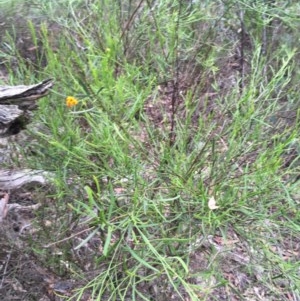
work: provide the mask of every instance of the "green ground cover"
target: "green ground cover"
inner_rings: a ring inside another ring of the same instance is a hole
[[[55,175],[54,187],[39,190],[38,195],[44,206],[36,213],[36,222],[40,230],[28,239],[28,247],[41,263],[61,279],[72,279],[76,285],[69,294],[50,292],[59,300],[300,300],[299,264],[300,252],[299,227],[299,121],[298,117],[300,12],[299,1],[161,1],[137,0],[33,1],[2,1],[0,5],[1,26],[0,51],[2,81],[11,84],[30,84],[46,78],[54,78],[56,83],[50,95],[40,101],[32,125],[28,131],[33,140],[20,150],[23,164],[33,168],[51,171]]]

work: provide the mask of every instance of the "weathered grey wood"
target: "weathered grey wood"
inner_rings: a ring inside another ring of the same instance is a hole
[[[25,86],[26,85],[12,86],[0,86],[0,104],[13,104],[17,105],[21,108],[26,108],[34,103],[34,101],[48,94],[49,90],[53,85],[54,81],[51,79],[47,79],[37,84]]]
[[[0,105],[0,128],[5,127],[6,127],[16,119],[23,115],[24,113],[24,111],[20,110],[17,105]]]
[[[8,190],[17,189],[27,184],[34,185],[38,184],[43,185],[47,183],[51,177],[51,174],[47,172],[40,170],[22,169],[24,170],[0,170],[0,190]]]
[[[0,137],[4,137],[16,134],[23,128],[25,123],[28,122],[28,115],[25,111],[32,110],[36,107],[35,101],[40,98],[48,94],[49,90],[53,85],[53,79],[47,79],[37,84],[25,86],[26,85],[12,86],[0,86]]]
[[[6,192],[3,197],[0,200],[0,224],[6,216],[8,211],[8,207],[7,205],[9,198],[9,196]]]
[[[0,138],[16,134],[23,129],[23,123],[29,122],[29,111],[35,108],[35,101],[48,93],[50,88],[53,86],[53,79],[48,79],[46,80],[34,85],[6,86],[0,86]],[[28,184],[33,185],[38,184],[42,185],[46,184],[50,176],[50,174],[44,171],[38,170],[23,169],[21,170],[0,170],[0,190],[7,190],[5,191],[16,189]],[[7,201],[6,198],[2,198],[0,205],[0,218],[2,213],[2,218],[5,217]]]
[[[12,132],[13,128],[16,128],[16,122],[21,121],[21,120],[24,115],[24,111],[19,109],[17,105],[0,105],[0,138],[12,135]]]

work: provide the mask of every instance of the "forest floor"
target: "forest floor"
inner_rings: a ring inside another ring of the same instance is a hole
[[[29,300],[50,301],[73,300],[176,300],[229,300],[300,301],[299,175],[300,151],[298,102],[300,59],[298,48],[300,7],[297,1],[269,3],[258,1],[249,5],[247,1],[202,1],[153,1],[127,1],[115,3],[108,1],[59,1],[56,5],[32,0],[22,4],[19,0],[0,4],[1,29],[0,48],[0,85],[32,84],[47,78],[55,78],[55,85],[49,95],[41,100],[27,129],[12,137],[0,140],[0,158],[3,169],[29,168],[48,171],[53,176],[47,185],[28,185],[12,191],[1,190],[1,194],[9,193],[9,204],[16,203],[0,226],[0,300]],[[64,100],[72,96],[73,104]]]

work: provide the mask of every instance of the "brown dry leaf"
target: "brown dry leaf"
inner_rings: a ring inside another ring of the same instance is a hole
[[[214,197],[210,197],[208,203],[208,205],[209,209],[214,210],[219,208],[220,207],[216,205],[216,201]]]

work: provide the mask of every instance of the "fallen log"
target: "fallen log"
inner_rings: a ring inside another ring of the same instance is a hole
[[[19,170],[0,170],[0,189],[3,190],[10,190],[17,189],[27,184],[31,185],[35,185],[37,184],[42,185],[46,184],[51,176],[51,174],[41,170],[21,169],[17,169]]]
[[[53,85],[53,79],[47,79],[37,84],[25,86],[26,85],[12,86],[0,86],[0,137],[6,137],[12,135],[18,134],[21,130],[25,128],[26,124],[30,122],[30,116],[29,112],[33,110],[37,107],[36,100],[48,94],[49,90]]]
[[[34,110],[37,107],[36,100],[48,94],[49,90],[53,85],[53,79],[47,79],[37,84],[25,86],[26,85],[12,86],[0,86],[0,139],[9,136],[17,134],[30,122],[30,111]],[[46,184],[50,175],[43,171],[39,171],[27,169],[17,169],[13,168],[12,170],[0,170],[0,190],[5,191],[17,189],[26,184],[34,185],[37,184]]]
[[[25,86],[26,85],[12,86],[0,86],[0,104],[13,104],[17,105],[21,108],[26,108],[31,106],[34,102],[36,100],[48,94],[49,90],[53,85],[54,81],[51,79],[47,79],[37,84]]]

